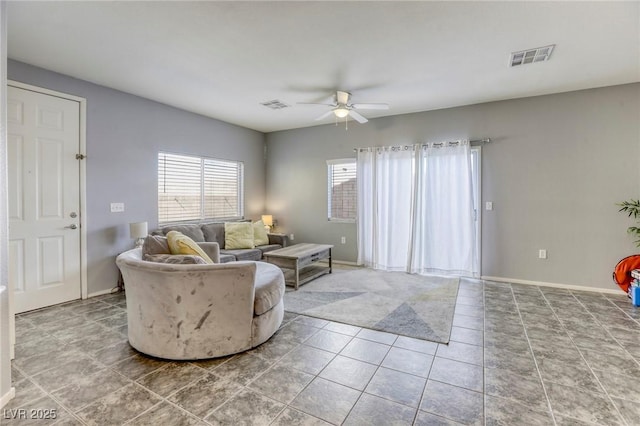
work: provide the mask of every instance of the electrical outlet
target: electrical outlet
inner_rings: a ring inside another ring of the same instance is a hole
[[[346,244],[346,238],[347,237],[343,236],[341,238],[341,244]]]
[[[488,200],[485,204],[485,207],[487,211],[489,211],[493,210],[493,202],[489,201]]]
[[[540,249],[539,252],[539,258],[542,259],[547,259],[547,250],[545,249]]]
[[[292,233],[290,234],[289,235],[289,239],[292,241],[294,241],[295,237],[294,239],[294,234]]]
[[[110,206],[110,211],[113,212],[124,212],[125,209],[124,204],[125,203],[111,203]]]

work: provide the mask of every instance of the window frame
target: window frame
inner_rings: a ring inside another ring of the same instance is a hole
[[[357,158],[342,158],[338,159],[327,160],[327,220],[331,223],[356,223],[357,219]],[[332,217],[332,205],[333,185],[332,187],[333,179],[333,168],[340,165],[353,165],[355,169],[354,172],[354,179],[356,179],[356,191],[354,195],[355,214],[355,218],[340,218]]]
[[[231,160],[201,155],[197,155],[186,153],[180,153],[168,151],[158,151],[157,156],[157,177],[156,181],[157,187],[157,203],[158,225],[164,226],[173,224],[196,223],[200,223],[212,221],[239,220],[244,220],[245,204],[245,199],[244,192],[245,188],[244,181],[244,162],[237,160]],[[170,220],[162,221],[161,216],[160,197],[161,175],[160,171],[162,155],[166,155],[196,159],[200,160],[199,203],[199,218],[179,220]],[[210,217],[206,217],[205,213],[207,209],[205,201],[206,195],[206,181],[205,183],[206,168],[205,164],[207,160],[232,164],[238,169],[238,179],[236,182],[238,202],[237,210],[238,216]]]

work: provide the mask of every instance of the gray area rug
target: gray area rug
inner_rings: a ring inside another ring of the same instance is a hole
[[[401,272],[386,272],[363,268],[353,269],[334,269],[333,273],[318,278],[300,287],[298,291],[287,288],[284,299],[285,311],[416,338],[447,344],[449,341],[459,283],[459,278],[455,277],[413,275]]]

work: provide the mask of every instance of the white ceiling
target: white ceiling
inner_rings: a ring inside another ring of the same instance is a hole
[[[640,81],[640,2],[620,2],[204,2],[13,2],[8,4],[8,53],[10,58],[256,130],[267,132],[333,122],[331,116],[321,122],[313,121],[326,110],[321,106],[296,106],[296,102],[324,101],[336,89],[352,91],[354,103],[388,102],[390,111],[363,111],[370,118]],[[509,53],[556,43],[550,61],[514,68],[508,67]],[[258,103],[278,98],[293,107],[271,111]]]

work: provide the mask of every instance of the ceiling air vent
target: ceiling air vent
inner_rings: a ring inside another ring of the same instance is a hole
[[[262,105],[271,109],[276,110],[286,108],[291,106],[283,102],[279,100],[275,99],[275,100],[268,101],[260,103]]]
[[[510,59],[510,66],[513,67],[525,64],[529,64],[537,62],[542,62],[548,60],[555,46],[556,45],[551,45],[512,53]]]

